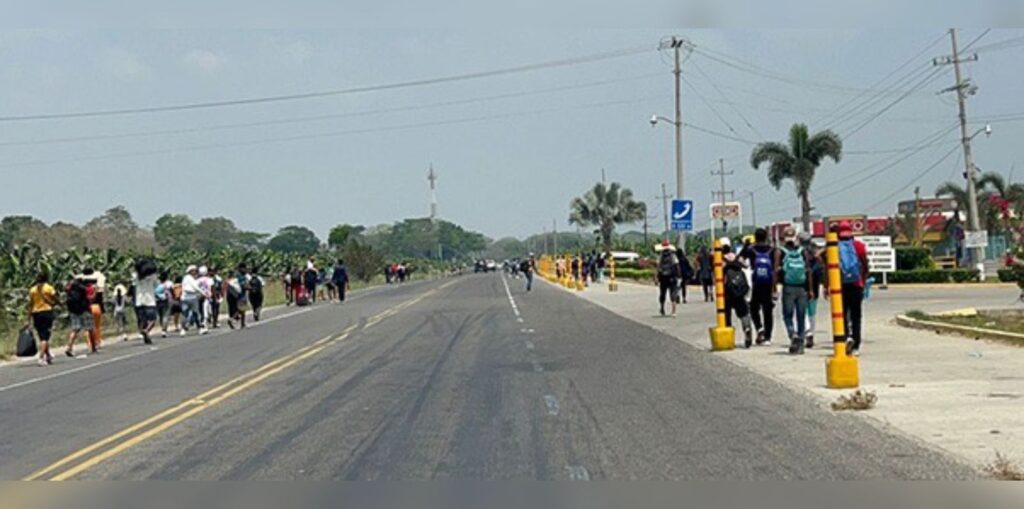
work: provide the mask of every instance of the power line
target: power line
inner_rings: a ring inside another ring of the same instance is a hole
[[[732,126],[718,111],[696,88],[684,75],[680,74],[680,78],[689,88],[712,112],[734,135],[738,134]]]
[[[293,117],[250,122],[221,124],[186,128],[157,130],[127,133],[103,134],[70,137],[50,138],[34,140],[0,142],[0,146],[12,146],[35,145],[108,140],[205,132],[298,123],[374,115],[378,114],[420,110],[513,98],[598,86],[662,76],[662,73],[649,73],[633,77],[598,81],[572,85],[470,98],[417,105],[365,110],[343,113]]]
[[[918,181],[937,167],[951,155],[960,148],[958,146],[954,146],[936,161],[927,167],[921,172],[915,176],[904,185],[895,190],[870,206],[866,210],[871,210],[880,205],[886,202]]]
[[[189,110],[300,100],[378,91],[399,89],[492,77],[558,67],[571,66],[617,58],[653,51],[652,47],[646,46],[629,48],[571,58],[497,69],[432,78],[366,86],[283,95],[162,106],[100,110],[82,112],[0,116],[0,122],[5,122],[109,116]]]
[[[902,69],[911,64],[940,42],[946,38],[944,33],[936,38],[925,47],[870,86],[869,88],[880,87],[883,83]],[[857,102],[857,100],[870,92],[866,90],[856,96],[845,102],[836,108],[830,113],[815,120],[813,124],[817,124],[829,117],[842,111],[848,106]]]
[[[727,105],[740,117],[748,128],[760,139],[764,139],[764,137],[751,123],[742,112],[738,109],[736,104],[729,100],[729,99],[717,84],[699,65],[695,60],[692,65],[710,84],[722,98]]]
[[[892,108],[904,100],[914,91],[922,88],[943,75],[944,72],[948,74],[948,69],[937,69],[924,78],[916,84],[909,90],[892,101],[881,109],[858,124],[844,135],[846,140],[851,137]]]
[[[683,122],[683,126],[706,134],[722,138],[747,144],[752,146],[757,144],[757,142],[750,140],[722,133],[696,125],[691,123]]]
[[[576,110],[637,103],[657,98],[661,99],[665,97],[660,95],[633,99],[594,103],[562,108],[553,108],[494,115],[488,115],[445,120],[393,125],[380,127],[316,133],[283,137],[266,138],[223,143],[192,145],[152,150],[123,152],[73,158],[17,162],[0,165],[0,168],[10,168],[91,161],[118,159],[152,155],[158,155],[236,147],[255,146],[304,140],[338,137],[347,135],[383,132],[486,121]]]

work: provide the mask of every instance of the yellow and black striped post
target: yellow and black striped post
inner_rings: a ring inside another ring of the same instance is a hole
[[[735,349],[735,337],[734,328],[726,326],[726,318],[723,251],[720,241],[716,240],[714,244],[713,270],[715,285],[715,297],[717,319],[716,326],[709,329],[712,351],[723,351]]]
[[[857,358],[846,354],[846,336],[842,297],[842,283],[838,242],[838,235],[834,232],[828,232],[826,239],[826,255],[828,294],[830,298],[830,305],[834,352],[832,356],[826,359],[826,378],[828,387],[837,389],[854,388],[859,386],[859,364]]]
[[[615,260],[609,253],[608,257],[609,271],[609,292],[616,292],[618,289],[618,285],[616,280],[615,269]]]

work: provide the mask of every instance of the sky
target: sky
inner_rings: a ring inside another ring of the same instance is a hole
[[[934,67],[930,60],[950,53],[949,35],[941,28],[857,29],[710,29],[482,28],[242,29],[60,28],[0,31],[0,216],[29,213],[46,221],[84,222],[116,204],[126,206],[141,224],[149,225],[166,212],[232,218],[240,228],[268,232],[289,224],[308,225],[322,237],[337,223],[373,225],[427,215],[429,198],[426,176],[431,163],[439,176],[437,193],[441,217],[494,238],[530,235],[553,227],[566,231],[570,201],[602,178],[622,183],[648,204],[654,225],[661,225],[660,185],[674,191],[674,151],[671,125],[650,126],[650,115],[673,115],[673,85],[670,55],[655,49],[668,34],[686,37],[697,49],[683,60],[683,98],[685,194],[696,201],[697,228],[706,227],[710,191],[719,185],[710,172],[722,158],[749,224],[752,192],[758,223],[791,219],[798,211],[792,187],[768,188],[765,171],[751,169],[748,160],[754,142],[785,140],[790,124],[805,121],[813,131],[832,127],[845,141],[841,164],[823,163],[813,186],[812,203],[820,214],[893,214],[897,201],[912,198],[915,186],[926,196],[947,179],[962,183],[954,95],[938,93],[953,84],[952,67]],[[972,132],[990,122],[994,132],[974,139],[975,164],[981,169],[1024,179],[1024,96],[1019,92],[1024,44],[988,45],[1024,37],[1024,30],[967,28],[958,33],[962,47],[980,35],[978,61],[964,64],[964,72],[978,88],[966,105]],[[90,117],[22,120],[11,117],[170,106],[382,85],[485,72],[567,60],[575,63],[462,80],[295,100],[173,111]],[[582,57],[628,49],[639,51],[621,57],[582,62]]]

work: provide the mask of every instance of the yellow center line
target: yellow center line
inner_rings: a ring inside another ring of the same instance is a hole
[[[254,370],[234,378],[157,414],[63,458],[29,475],[25,480],[36,480],[44,477],[79,459],[163,420],[161,423],[79,463],[75,466],[52,476],[49,480],[64,480],[69,479],[118,454],[153,437],[166,430],[188,419],[318,353],[334,342],[344,340],[359,327],[355,323],[334,336],[329,335],[289,355],[267,363]],[[368,319],[367,326],[378,322],[404,308],[419,302],[435,291],[431,290],[418,297],[395,306]]]

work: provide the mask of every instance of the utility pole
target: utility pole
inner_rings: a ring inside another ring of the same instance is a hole
[[[920,247],[922,236],[921,231],[923,226],[921,212],[920,191],[920,187],[916,185],[914,192],[915,199],[914,204],[914,218],[915,222],[914,229],[914,238],[912,241],[912,247]]]
[[[712,191],[712,196],[713,200],[719,200],[724,209],[726,202],[726,195],[730,199],[734,199],[734,191],[726,191],[726,184],[725,177],[734,174],[731,170],[727,172],[724,168],[724,160],[720,158],[719,161],[719,171],[712,170],[711,175],[720,177],[720,191]],[[727,234],[728,222],[724,217],[722,221],[723,227],[723,234]]]
[[[662,182],[661,187],[662,191],[661,195],[655,197],[662,200],[664,217],[664,232],[670,232],[670,228],[668,208],[668,200],[672,196],[667,193],[666,188],[666,184]]]
[[[756,218],[756,213],[755,194],[753,191],[749,191],[745,194],[748,194],[750,198],[751,204],[752,228],[755,230],[759,227]]]
[[[966,171],[968,202],[968,219],[969,233],[981,231],[978,212],[975,168],[972,157],[971,144],[971,138],[967,132],[966,95],[974,93],[974,89],[970,82],[962,78],[960,66],[961,62],[978,61],[976,52],[961,59],[959,52],[956,35],[956,29],[952,28],[949,31],[952,47],[952,55],[933,59],[933,65],[954,65],[955,85],[943,91],[955,91],[957,95],[959,119],[964,162]],[[984,280],[984,252],[982,247],[971,248],[972,259]]]
[[[435,185],[437,178],[431,163],[429,167],[429,170],[427,178],[429,183],[430,193],[430,220],[434,227],[437,237],[437,250],[438,260],[443,260],[443,249],[441,241],[440,227],[437,223],[437,210],[436,187]]]
[[[681,111],[681,52],[688,44],[687,40],[674,36],[662,42],[658,49],[673,49],[674,62],[675,114],[673,123],[675,130],[676,189],[676,199],[684,199],[684,171],[682,155],[682,129],[683,125]],[[680,231],[678,237],[678,245],[682,252],[685,252],[686,237],[685,232]]]
[[[605,170],[603,167],[601,170],[601,178],[602,184],[604,184],[606,183],[606,179]]]

